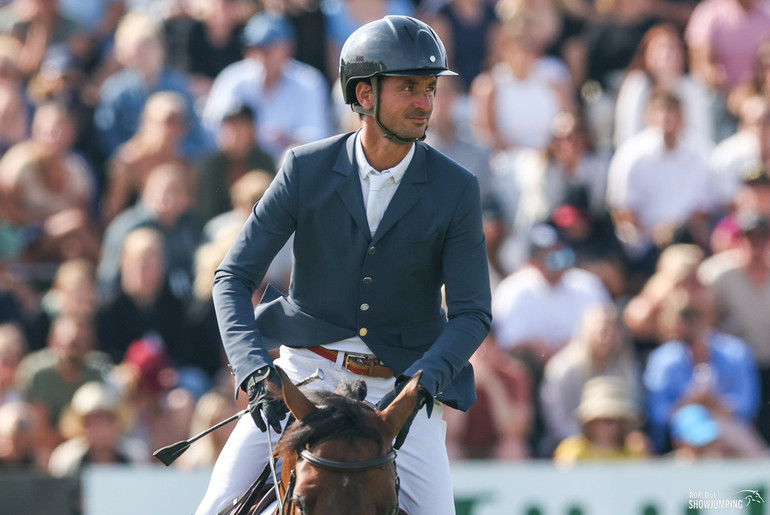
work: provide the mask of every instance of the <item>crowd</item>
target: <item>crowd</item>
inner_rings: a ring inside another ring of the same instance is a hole
[[[739,457],[767,456],[770,435],[770,0],[215,0],[0,0],[0,468],[28,466],[57,476],[77,474],[86,463],[151,463],[151,451],[191,436],[245,406],[246,395],[236,400],[211,301],[212,276],[240,227],[277,172],[284,152],[293,146],[357,128],[360,121],[342,101],[336,74],[340,46],[356,27],[387,14],[415,15],[433,26],[446,44],[450,66],[459,76],[441,78],[427,140],[480,178],[493,301],[493,330],[473,358],[479,399],[467,413],[447,410],[447,444],[452,459],[551,459],[565,465],[581,459]],[[232,427],[227,425],[192,447],[174,466],[211,466]],[[292,268],[289,246],[272,265],[254,303],[269,283],[286,292]]]

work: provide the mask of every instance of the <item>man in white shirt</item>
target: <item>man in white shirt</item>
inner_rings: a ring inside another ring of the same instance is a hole
[[[333,132],[330,123],[329,88],[322,74],[314,68],[294,59],[295,31],[289,20],[279,14],[262,12],[253,16],[244,29],[243,37],[245,58],[225,68],[217,77],[207,98],[202,117],[205,129],[215,133],[224,116],[234,104],[246,104],[256,112],[255,127],[258,142],[278,163],[287,148],[329,136]]]
[[[568,342],[577,328],[586,309],[591,306],[610,302],[610,296],[599,278],[588,271],[573,267],[575,256],[574,251],[560,242],[555,228],[546,224],[538,224],[531,231],[530,256],[528,264],[502,281],[493,292],[492,303],[493,325],[498,343],[503,349],[526,355],[543,365],[551,356]]]
[[[657,92],[652,95],[648,107],[648,128],[629,139],[618,148],[612,159],[609,169],[607,199],[616,223],[618,235],[632,255],[641,255],[654,244],[664,244],[669,242],[674,230],[690,222],[695,215],[711,211],[715,203],[709,165],[707,160],[711,147],[683,137],[684,122],[680,100],[675,95],[665,92]]]

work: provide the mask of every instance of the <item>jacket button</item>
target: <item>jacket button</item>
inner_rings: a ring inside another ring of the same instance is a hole
[[[368,331],[367,328],[361,328],[359,331],[359,335],[362,337],[367,335]]]
[[[373,280],[372,278],[367,276],[363,278],[363,283],[366,284],[370,284],[374,281]]]
[[[370,307],[369,304],[365,303],[364,303],[360,305],[360,310],[363,311],[367,311],[369,308]]]
[[[368,250],[368,254],[370,255],[374,255],[376,251],[376,250],[375,246],[371,246]]]

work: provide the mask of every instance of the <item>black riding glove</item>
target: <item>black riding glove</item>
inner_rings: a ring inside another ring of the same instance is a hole
[[[266,423],[270,425],[276,433],[281,433],[281,422],[285,417],[288,411],[287,406],[281,398],[272,396],[268,390],[268,381],[280,389],[281,379],[273,367],[263,367],[249,376],[244,383],[244,387],[249,399],[249,409],[256,426],[264,433],[267,429]]]
[[[433,397],[423,385],[418,385],[418,398],[414,409],[403,425],[397,436],[393,445],[393,449],[399,449],[403,444],[406,438],[413,420],[421,408],[426,405],[426,411],[429,418],[431,417],[433,406]],[[408,382],[410,378],[402,375],[396,380],[396,384],[393,390],[388,393],[377,403],[376,407],[379,412],[383,410],[392,403]]]

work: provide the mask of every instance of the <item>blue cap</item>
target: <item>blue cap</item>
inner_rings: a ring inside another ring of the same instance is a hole
[[[245,46],[267,46],[281,42],[294,42],[296,37],[294,27],[288,19],[280,14],[267,12],[260,12],[251,17],[248,22],[243,31],[242,41]]]
[[[708,444],[716,440],[720,434],[719,424],[714,418],[707,408],[699,404],[689,404],[676,410],[672,416],[671,425],[671,433],[674,439],[680,440],[685,443],[693,446],[700,447]]]

